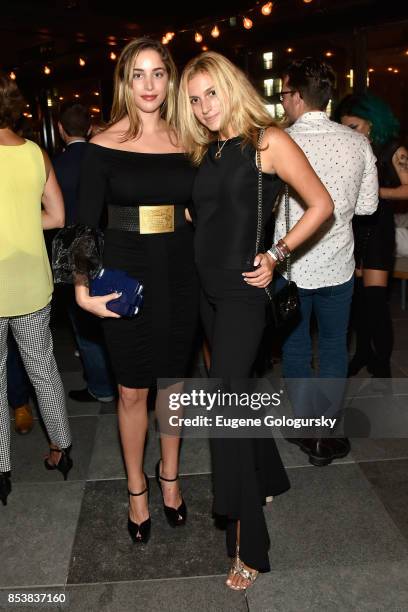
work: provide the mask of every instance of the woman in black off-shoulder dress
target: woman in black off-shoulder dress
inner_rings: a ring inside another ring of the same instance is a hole
[[[193,259],[192,227],[186,220],[186,210],[190,202],[195,172],[177,141],[175,129],[175,96],[177,77],[175,66],[166,47],[150,39],[137,39],[128,44],[121,54],[116,68],[114,100],[110,127],[92,139],[84,156],[80,188],[78,221],[82,226],[104,229],[103,266],[123,270],[142,282],[144,286],[144,303],[138,315],[131,319],[120,318],[106,308],[106,303],[117,294],[91,298],[86,284],[80,276],[76,283],[76,297],[80,306],[102,318],[107,346],[118,385],[118,415],[121,440],[128,478],[129,504],[128,530],[133,542],[146,543],[150,536],[151,522],[148,505],[149,481],[143,470],[143,455],[148,422],[147,415],[147,399],[149,388],[155,385],[158,378],[182,378],[186,376],[196,330],[198,307],[198,287]],[[186,508],[178,483],[179,438],[175,436],[161,437],[161,457],[156,466],[156,478],[163,496],[164,513],[171,526],[182,526],[186,520]]]
[[[126,388],[147,388],[153,386],[157,378],[172,378],[185,376],[191,352],[197,317],[196,299],[197,287],[192,251],[193,247],[192,225],[185,220],[185,209],[190,203],[193,181],[195,172],[183,153],[146,153],[117,150],[90,143],[84,158],[81,183],[79,220],[81,224],[99,228],[103,215],[107,215],[103,261],[104,267],[121,269],[140,280],[144,286],[144,302],[139,314],[133,319],[104,319],[103,324],[105,335],[117,382]],[[153,234],[143,234],[123,228],[129,217],[139,205],[158,206],[170,203],[175,206],[175,231]]]

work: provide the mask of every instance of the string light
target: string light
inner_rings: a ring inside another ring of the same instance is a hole
[[[267,3],[263,5],[261,9],[261,13],[265,16],[269,16],[270,15],[272,11],[273,3],[271,2],[267,2]]]
[[[75,95],[74,93],[74,97],[78,99],[80,96],[77,92]]]
[[[292,53],[293,52],[293,48],[290,47],[285,50],[289,53]]]
[[[331,57],[333,56],[333,52],[329,51],[327,51],[326,53],[325,51],[325,56],[327,57]]]
[[[394,69],[393,72],[394,73],[396,74],[399,73],[399,69]]]
[[[387,69],[390,73],[391,71],[392,73],[393,69],[392,67],[388,67]]]
[[[63,96],[59,96],[59,100],[62,101],[64,100],[64,97]]]
[[[205,45],[203,46],[202,47],[202,51],[208,51],[208,47]]]
[[[92,106],[91,111],[96,113],[100,113],[100,109],[97,107],[93,107]]]
[[[9,78],[12,80],[16,80],[16,75],[13,71],[9,73]]]
[[[369,73],[373,73],[374,71],[374,69],[373,68],[369,68],[368,71]]]
[[[267,16],[271,15],[274,5],[273,1],[266,2],[263,0],[263,2],[258,2],[251,8],[247,10],[250,14],[259,8],[262,15]],[[191,28],[180,30],[177,32],[189,32],[194,33],[194,41],[199,44],[203,42],[203,34],[198,30]],[[250,30],[254,25],[253,21],[247,16],[241,14],[242,24],[245,29]],[[237,23],[238,15],[233,15],[228,18],[221,19],[221,23],[228,22],[231,27],[235,27]],[[162,44],[167,45],[175,36],[176,32],[167,32],[162,38]],[[220,37],[220,27],[216,24],[212,27],[211,34],[214,39]],[[117,40],[116,36],[110,35],[105,38],[108,45],[117,45]],[[81,67],[85,66],[88,61],[84,58],[79,56],[78,62]],[[109,55],[110,60],[115,61],[118,57],[116,53],[112,51]],[[43,69],[44,74],[48,75],[51,74],[51,68],[46,65]],[[331,52],[325,52],[326,57],[330,57],[335,54]],[[11,72],[9,77],[15,79],[15,73]],[[302,0],[306,4],[310,3],[314,0]],[[293,52],[293,48],[287,48],[288,54]],[[203,24],[196,24],[200,29],[202,29]],[[408,48],[404,53],[408,56]]]
[[[94,91],[96,92],[93,92],[95,96],[99,96],[100,95],[98,91]]]
[[[215,25],[211,31],[211,36],[214,38],[218,38],[220,34],[220,31],[217,25]]]

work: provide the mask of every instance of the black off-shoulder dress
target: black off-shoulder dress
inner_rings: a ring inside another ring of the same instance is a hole
[[[133,231],[105,229],[103,266],[124,270],[141,281],[144,286],[144,304],[139,314],[133,319],[103,319],[103,325],[106,341],[117,383],[130,388],[146,388],[155,384],[157,378],[184,377],[190,360],[198,318],[198,284],[193,255],[193,229],[187,221],[172,232],[155,234],[143,234]],[[195,171],[183,153],[141,153],[118,150],[90,144],[84,157],[81,175],[78,218],[79,223],[91,227],[103,227],[107,207],[172,204],[183,209],[190,204]]]

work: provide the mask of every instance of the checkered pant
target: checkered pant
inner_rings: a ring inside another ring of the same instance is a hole
[[[71,445],[71,435],[66,411],[64,390],[53,352],[53,345],[51,331],[49,326],[51,305],[27,315],[11,317],[0,317],[0,471],[10,471],[10,416],[7,398],[7,383],[6,370],[8,325],[10,327],[17,343],[28,375],[35,389],[39,408],[51,442],[61,448],[65,448]]]

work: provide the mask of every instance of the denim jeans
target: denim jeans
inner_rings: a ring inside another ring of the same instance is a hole
[[[116,387],[109,363],[109,359],[105,348],[104,341],[103,332],[98,318],[80,308],[76,303],[72,287],[67,287],[67,301],[69,318],[70,318],[83,366],[89,392],[95,397],[99,399],[113,399],[116,393]]]
[[[28,403],[31,387],[31,385],[25,370],[19,351],[18,347],[11,331],[9,331],[7,341],[8,352],[7,359],[7,394],[9,406],[14,409]]]
[[[354,281],[353,277],[348,281],[339,285],[310,289],[299,288],[301,316],[296,325],[288,329],[283,340],[283,375],[285,379],[297,379],[296,385],[292,386],[290,397],[295,416],[310,416],[335,414],[340,408],[347,378],[348,359],[347,344],[347,334]],[[318,330],[318,356],[319,366],[318,379],[312,368],[312,357],[313,351],[310,327],[312,312],[315,316]],[[286,281],[278,274],[275,283],[275,290],[279,290]],[[316,377],[316,385],[311,379]],[[326,383],[320,379],[327,379]]]

